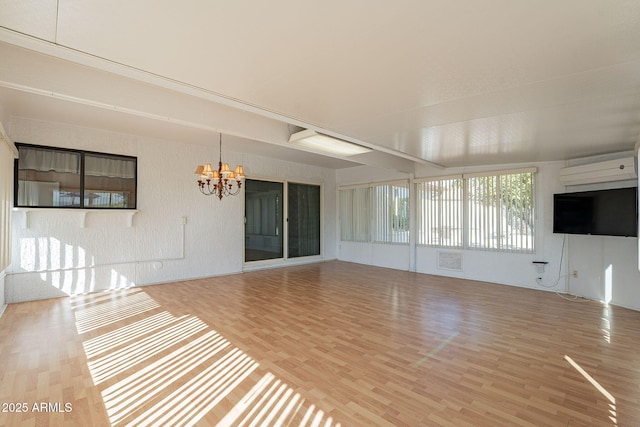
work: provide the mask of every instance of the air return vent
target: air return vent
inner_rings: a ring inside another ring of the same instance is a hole
[[[438,251],[437,260],[437,268],[440,269],[458,271],[462,271],[462,253],[458,252],[442,251]]]

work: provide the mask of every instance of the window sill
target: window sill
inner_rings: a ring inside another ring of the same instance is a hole
[[[109,208],[93,209],[65,208],[32,208],[14,207],[13,212],[24,212],[24,228],[29,229],[31,225],[32,219],[31,213],[36,212],[51,212],[62,213],[66,215],[76,215],[80,229],[86,227],[86,219],[89,214],[108,212],[111,214],[117,214],[123,216],[125,219],[127,227],[133,227],[133,217],[140,211],[136,209],[107,209]]]

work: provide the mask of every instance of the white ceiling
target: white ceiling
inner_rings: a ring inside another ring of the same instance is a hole
[[[0,0],[0,104],[9,115],[52,120],[204,144],[213,141],[216,131],[232,135],[237,148],[337,169],[358,164],[389,165],[398,170],[409,171],[415,160],[449,167],[568,159],[633,149],[640,133],[640,1],[571,0],[548,2],[500,0],[465,1],[411,0],[393,2],[276,0],[269,2],[234,2],[212,1],[170,2],[114,0],[109,2],[78,0]],[[344,160],[310,154],[286,147],[287,136],[299,128],[311,128],[371,147],[377,152]]]

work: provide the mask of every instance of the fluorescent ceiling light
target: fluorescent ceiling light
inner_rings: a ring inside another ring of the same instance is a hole
[[[331,154],[348,157],[353,155],[360,154],[372,151],[371,149],[336,138],[318,133],[312,130],[306,130],[295,133],[290,136],[289,143],[305,147],[315,151],[320,151]]]

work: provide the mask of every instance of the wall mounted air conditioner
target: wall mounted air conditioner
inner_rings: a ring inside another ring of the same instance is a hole
[[[624,158],[576,166],[567,167],[560,170],[560,180],[562,184],[566,186],[628,180],[637,178],[634,162],[634,157]]]

